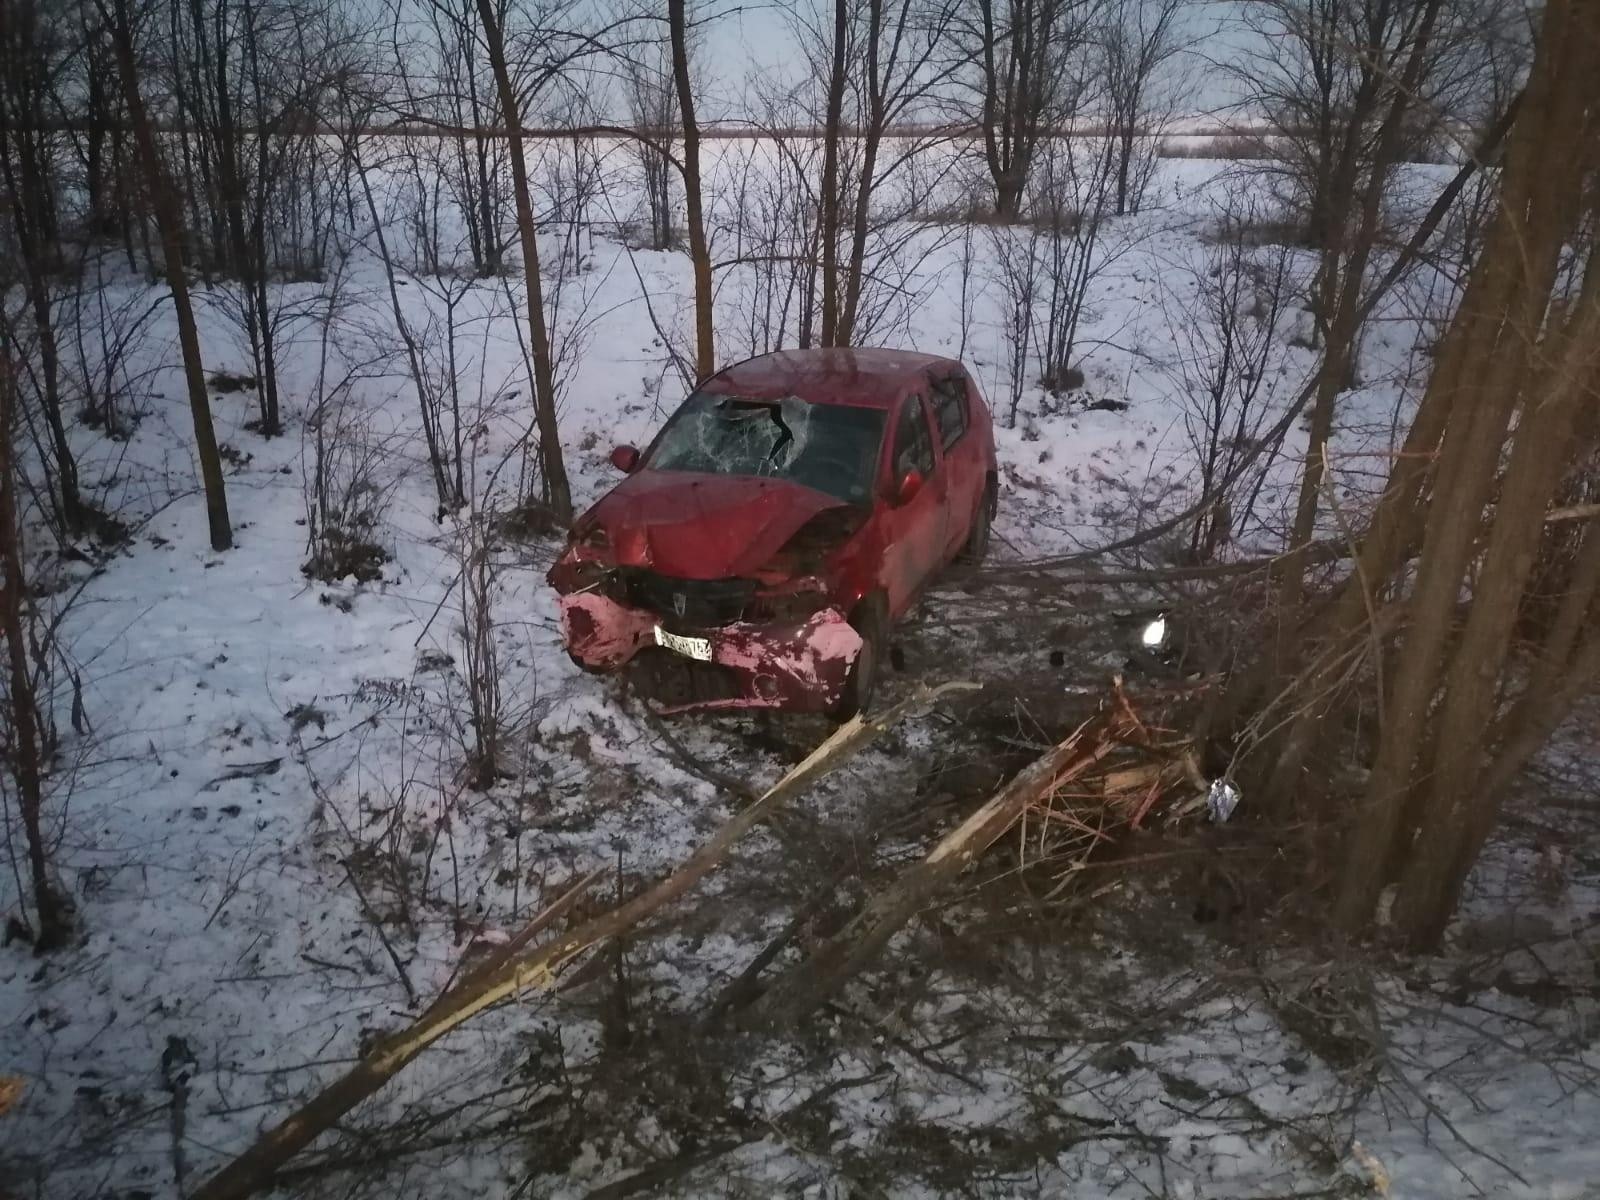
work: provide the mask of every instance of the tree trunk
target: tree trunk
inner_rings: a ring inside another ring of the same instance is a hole
[[[848,0],[834,0],[834,30],[827,105],[823,133],[823,165],[819,209],[821,308],[820,346],[834,346],[839,316],[838,280],[838,243],[841,218],[839,190],[839,154],[842,135],[842,110],[845,85],[845,59],[848,13]]]
[[[688,244],[693,266],[696,343],[696,366],[698,379],[704,380],[716,371],[715,361],[712,272],[703,214],[700,160],[700,140],[688,57],[686,0],[667,0],[674,75],[682,130],[682,157]]]
[[[527,287],[531,347],[536,390],[535,411],[540,440],[540,460],[548,502],[560,521],[570,521],[572,514],[571,491],[563,460],[555,402],[554,365],[544,310],[536,225],[526,167],[520,106],[507,63],[502,29],[490,0],[476,0],[506,125],[519,235]]]
[[[11,729],[10,766],[16,787],[27,852],[38,926],[34,949],[42,951],[62,946],[70,935],[70,909],[51,883],[42,825],[44,748],[23,615],[26,586],[23,569],[22,537],[15,497],[15,468],[13,450],[15,387],[10,360],[0,354],[0,568],[4,568],[0,590],[0,631],[7,645],[8,703]]]
[[[184,227],[176,193],[166,177],[140,88],[127,0],[111,0],[114,9],[107,13],[103,0],[98,0],[103,16],[112,29],[129,117],[161,236],[167,276],[176,314],[189,400],[206,500],[211,545],[217,552],[231,548],[232,540],[224,478],[210,410],[198,333],[188,289],[183,253]]]
[[[1402,647],[1389,685],[1378,752],[1346,852],[1335,916],[1342,927],[1354,930],[1369,920],[1388,865],[1405,839],[1404,814],[1417,780],[1414,773],[1418,748],[1429,744],[1428,725],[1435,694],[1449,667],[1447,651],[1456,608],[1506,436],[1544,320],[1562,249],[1576,219],[1586,157],[1579,143],[1596,71],[1594,6],[1558,0],[1548,5],[1522,112],[1508,142],[1502,200],[1489,243],[1454,321],[1427,395],[1449,386],[1451,414],[1443,432]],[[1414,909],[1404,917],[1413,934],[1442,928],[1437,904]],[[1439,888],[1425,888],[1437,903]],[[1480,575],[1476,590],[1490,583]]]
[[[1492,525],[1464,630],[1455,648],[1436,717],[1432,771],[1420,784],[1428,799],[1395,907],[1397,920],[1414,943],[1437,941],[1454,906],[1466,873],[1493,825],[1501,796],[1478,788],[1480,757],[1475,751],[1491,723],[1525,588],[1538,551],[1545,512],[1564,473],[1558,467],[1573,446],[1573,426],[1580,404],[1592,401],[1600,336],[1600,260],[1592,258],[1571,327],[1555,340],[1563,351],[1545,371],[1536,372],[1528,391],[1538,402],[1523,407],[1507,467],[1494,504]]]

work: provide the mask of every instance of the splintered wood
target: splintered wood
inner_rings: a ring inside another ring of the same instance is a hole
[[[1052,882],[1043,899],[1057,899],[1072,888],[1078,875],[1096,854],[1131,834],[1161,826],[1204,809],[1207,786],[1191,744],[1185,740],[1162,740],[1135,712],[1118,682],[1114,682],[1112,706],[1124,719],[1093,732],[1104,744],[1102,754],[1074,775],[1060,774],[1023,809],[1016,823],[1019,865],[1046,873]],[[1072,736],[1080,739],[1090,730],[1087,725]]]
[[[1061,891],[1099,845],[1120,833],[1204,805],[1204,783],[1185,748],[1160,744],[1132,707],[1118,679],[1113,681],[1110,696],[1099,712],[1015,776],[888,887],[871,898],[855,918],[782,976],[749,1010],[742,1023],[759,1026],[794,1022],[815,1009],[879,954],[892,937],[1011,829],[1018,828],[1027,863],[1044,865],[1059,872],[1055,891]],[[1092,774],[1115,756],[1116,770]]]

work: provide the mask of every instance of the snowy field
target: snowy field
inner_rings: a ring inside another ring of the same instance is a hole
[[[400,1027],[468,963],[584,872],[609,866],[624,894],[679,862],[743,801],[727,778],[759,790],[826,736],[819,718],[653,718],[614,681],[579,674],[559,646],[555,598],[543,581],[559,535],[497,533],[490,542],[495,650],[511,737],[504,776],[485,791],[467,786],[463,566],[480,546],[473,517],[515,504],[529,423],[518,276],[480,282],[402,269],[395,288],[408,323],[437,337],[453,321],[468,509],[441,519],[372,231],[351,243],[331,310],[318,283],[275,284],[302,307],[280,359],[286,435],[253,435],[254,393],[216,394],[237,548],[209,552],[171,315],[161,306],[128,372],[143,399],[124,441],[75,428],[85,490],[135,527],[131,543],[101,563],[42,561],[82,685],[83,729],[67,731],[50,805],[61,873],[79,905],[83,944],[41,960],[15,944],[0,954],[0,1072],[23,1082],[16,1108],[0,1118],[0,1197],[179,1197],[350,1062],[370,1035]],[[1067,710],[1023,703],[1115,667],[1115,646],[1071,623],[1045,637],[1002,574],[931,595],[902,634],[890,699],[918,683],[977,678],[986,692],[906,723],[743,844],[709,883],[617,950],[605,950],[557,991],[489,1014],[437,1045],[279,1181],[284,1194],[449,1197],[696,1195],[1083,1197],[1477,1196],[1561,1200],[1600,1195],[1596,950],[1600,863],[1551,849],[1594,812],[1584,758],[1552,753],[1533,785],[1549,803],[1519,814],[1483,862],[1446,956],[1394,964],[1321,961],[1193,917],[1197,897],[1164,882],[1108,890],[1071,916],[1034,916],[1018,891],[988,886],[913,925],[839,1003],[790,1036],[743,1034],[710,1022],[714,999],[801,908],[824,931],[991,788],[1003,764],[995,747],[1039,745]],[[1187,374],[1218,211],[1241,182],[1227,163],[1162,162],[1143,213],[1112,220],[1081,330],[1085,387],[1053,398],[1029,379],[1016,397],[995,242],[1010,231],[909,222],[899,243],[909,282],[885,302],[874,341],[964,357],[996,408],[1002,483],[993,566],[1094,548],[1178,512],[1194,494],[1197,447]],[[689,328],[687,256],[631,249],[614,232],[637,212],[625,191],[592,204],[592,226],[550,230],[544,252],[562,370],[562,438],[580,507],[612,484],[611,445],[645,440],[684,393],[665,344]],[[380,463],[386,564],[379,582],[325,584],[302,576],[314,406],[337,395],[337,418]],[[1377,315],[1333,450],[1339,493],[1358,506],[1427,367],[1416,347],[1446,311],[1449,286],[1432,276],[1402,287]],[[728,362],[752,350],[763,281],[737,264],[719,273],[719,352]],[[1290,310],[1273,333],[1269,416],[1293,400],[1314,360],[1305,314]],[[196,289],[207,371],[250,371],[222,289]],[[125,271],[110,278],[93,328],[109,336],[160,293]],[[1285,512],[1294,462],[1262,479],[1261,514]],[[415,265],[410,226],[390,209],[391,253]],[[738,163],[718,162],[718,195],[733,193]],[[16,870],[0,882],[0,910],[18,904]],[[1041,599],[1068,619],[1077,592]],[[1419,170],[1409,189],[1425,199],[1437,177]],[[1239,542],[1271,543],[1268,519]],[[719,263],[743,253],[720,234]]]

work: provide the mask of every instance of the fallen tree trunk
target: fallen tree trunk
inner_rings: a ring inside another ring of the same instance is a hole
[[[583,952],[625,932],[695,886],[721,862],[731,846],[785,802],[866,746],[884,729],[951,692],[974,689],[977,684],[954,683],[923,689],[880,715],[849,720],[759,798],[727,821],[710,840],[677,870],[636,897],[539,946],[504,955],[450,987],[422,1016],[405,1029],[376,1040],[355,1065],[209,1178],[191,1200],[242,1200],[269,1184],[275,1172],[354,1107],[377,1092],[427,1047],[481,1012],[527,989],[549,987],[560,970]],[[568,906],[597,876],[590,875],[551,907]],[[540,929],[552,923],[555,915],[548,909],[534,920]]]
[[[1077,728],[1041,758],[1019,772],[989,800],[937,844],[926,858],[906,869],[890,888],[871,899],[859,914],[807,958],[784,974],[750,1007],[742,1024],[752,1028],[792,1023],[820,1006],[881,952],[895,933],[910,921],[937,894],[952,884],[965,868],[1015,824],[1031,806],[1063,784],[1084,774],[1132,735],[1143,735],[1143,727],[1117,684],[1110,706]]]

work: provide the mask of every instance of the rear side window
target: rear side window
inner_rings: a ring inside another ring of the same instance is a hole
[[[967,430],[967,392],[965,381],[955,376],[937,382],[933,386],[936,415],[943,447],[948,450]]]
[[[903,403],[897,428],[895,442],[894,475],[896,482],[914,469],[925,478],[932,473],[934,466],[933,447],[919,396],[911,396]]]

